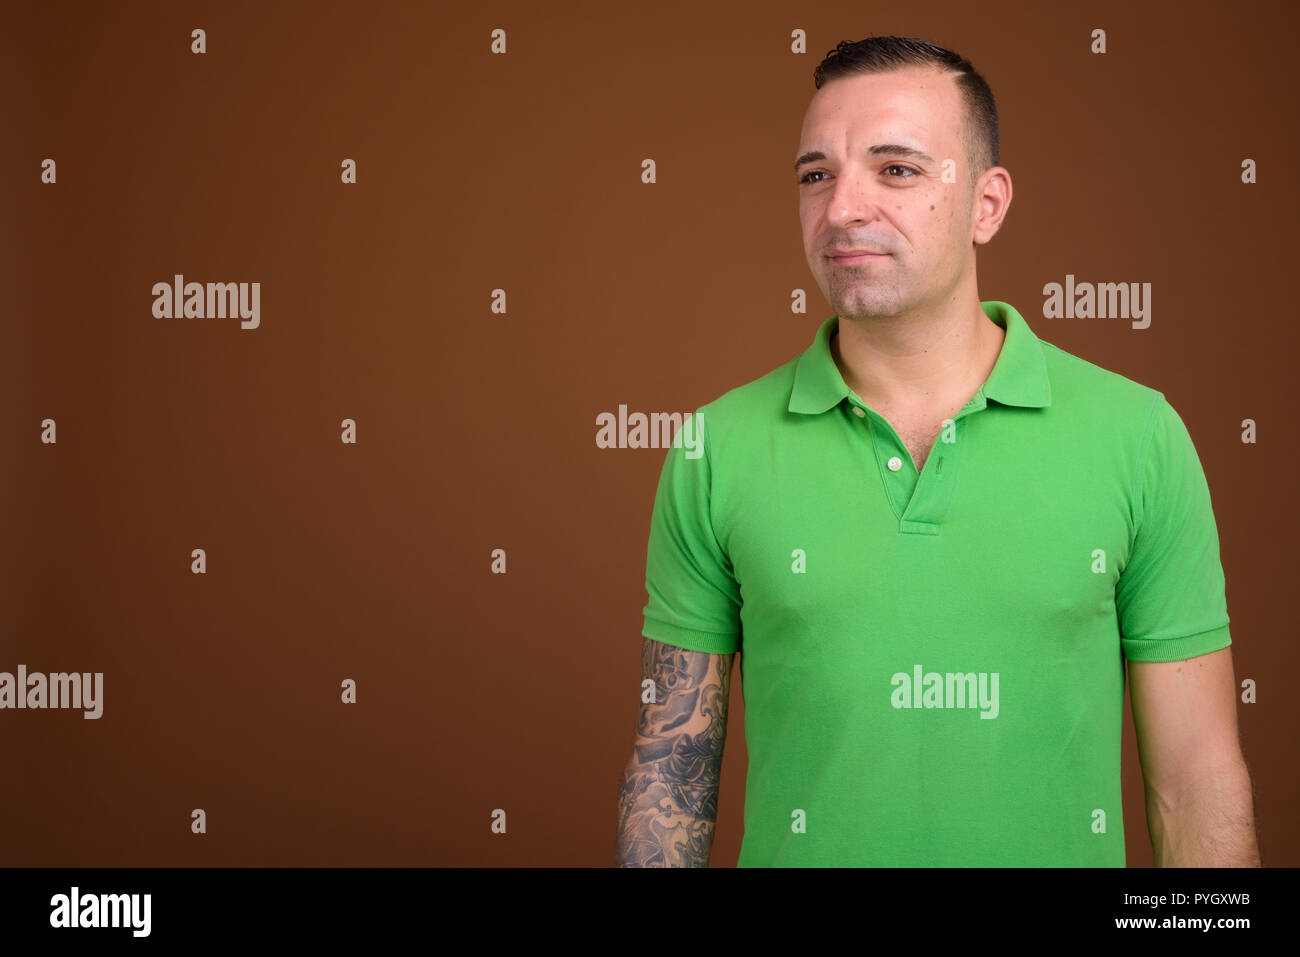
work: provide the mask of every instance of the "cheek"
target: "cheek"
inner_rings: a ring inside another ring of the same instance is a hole
[[[937,220],[942,226],[946,234],[952,234],[958,223],[957,209],[953,204],[949,203],[947,204],[938,204],[935,215]]]

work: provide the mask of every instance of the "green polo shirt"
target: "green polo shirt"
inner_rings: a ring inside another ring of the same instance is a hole
[[[847,388],[828,350],[839,317],[824,321],[806,352],[759,379],[727,392],[689,416],[663,461],[649,532],[643,636],[696,652],[739,653],[748,770],[740,866],[1125,866],[1120,774],[1125,661],[1164,662],[1202,655],[1230,645],[1224,578],[1207,482],[1188,430],[1162,394],[1041,341],[1007,302],[981,302],[985,315],[1007,332],[988,380],[942,431],[919,474],[894,427]]]

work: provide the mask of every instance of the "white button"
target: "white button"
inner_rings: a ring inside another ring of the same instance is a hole
[[[853,409],[854,413],[859,417],[865,417],[865,413],[860,407],[854,406]]]
[[[902,460],[896,456],[890,458],[887,463],[888,468],[892,471],[898,471],[902,466]]]

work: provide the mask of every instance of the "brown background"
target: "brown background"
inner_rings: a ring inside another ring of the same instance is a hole
[[[1164,392],[1187,423],[1205,466],[1220,530],[1237,673],[1259,681],[1259,704],[1238,706],[1247,758],[1254,772],[1266,864],[1296,864],[1295,438],[1291,407],[1297,207],[1294,59],[1277,42],[1293,30],[1292,4],[934,4],[889,10],[856,3],[600,6],[224,3],[10,4],[0,19],[0,87],[5,93],[2,403],[3,511],[0,671],[104,671],[104,717],[88,722],[76,711],[0,711],[0,863],[8,865],[607,865],[612,862],[617,784],[631,745],[638,695],[646,536],[663,450],[596,448],[599,411],[688,411],[796,356],[829,311],[802,256],[792,164],[817,62],[839,41],[890,33],[927,38],[968,56],[994,87],[1015,200],[1000,234],[979,252],[980,298],[1012,302],[1043,340]],[[1152,282],[1153,324],[1042,318],[1042,286],[1070,273],[1080,281]],[[152,285],[178,273],[195,282],[262,282],[262,323],[152,317]],[[737,677],[713,865],[733,866],[740,846],[746,763]],[[1126,702],[1124,808],[1130,867],[1151,864],[1135,741]],[[490,551],[507,549],[508,575],[490,574]],[[808,290],[809,314],[790,315],[790,293]],[[208,834],[190,833],[190,809],[206,809]],[[339,442],[344,417],[358,421],[358,445]],[[358,704],[339,703],[343,678],[358,681]],[[1259,162],[1258,185],[1239,182],[1245,157]],[[1239,441],[1244,417],[1258,421],[1258,445]],[[344,158],[358,161],[358,184],[339,183]],[[1090,53],[1092,29],[1107,30],[1109,53]],[[194,547],[207,549],[208,574],[190,573]],[[57,420],[57,445],[39,442],[43,418]],[[39,182],[44,158],[58,161],[57,185]],[[194,27],[207,30],[207,54],[189,52]],[[489,53],[495,28],[507,30],[507,55]],[[490,832],[492,809],[507,810],[508,833]],[[658,183],[639,181],[643,158],[657,161]],[[494,288],[507,290],[508,313],[489,311]],[[807,54],[789,52],[796,29],[808,32]]]

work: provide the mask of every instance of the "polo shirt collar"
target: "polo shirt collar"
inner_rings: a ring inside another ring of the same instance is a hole
[[[991,374],[977,393],[972,404],[981,409],[991,399],[1003,404],[1030,407],[1050,406],[1051,389],[1041,343],[1015,308],[1003,301],[985,301],[980,304],[987,317],[1006,329],[1006,336]],[[788,410],[792,412],[817,414],[835,406],[851,394],[830,352],[831,335],[838,329],[838,316],[832,316],[820,325],[812,345],[798,357]]]

